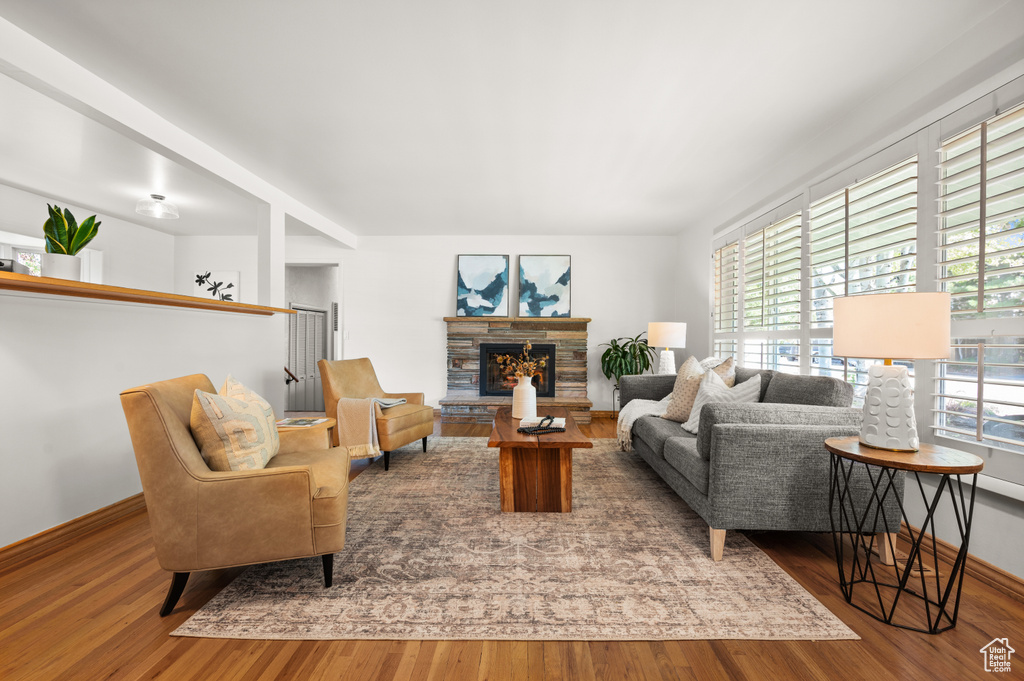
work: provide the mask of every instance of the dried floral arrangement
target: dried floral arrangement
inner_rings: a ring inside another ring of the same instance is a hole
[[[499,355],[494,358],[501,368],[503,375],[507,378],[523,376],[533,376],[539,373],[539,370],[546,367],[546,358],[537,358],[531,357],[529,353],[532,348],[531,342],[527,341],[524,346],[522,354],[517,357],[510,355]]]

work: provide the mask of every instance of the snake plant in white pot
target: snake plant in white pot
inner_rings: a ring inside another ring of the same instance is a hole
[[[69,209],[47,204],[50,216],[44,224],[45,250],[41,262],[41,272],[43,276],[67,279],[81,281],[81,259],[77,254],[97,235],[100,224],[95,215],[87,218],[79,225]]]

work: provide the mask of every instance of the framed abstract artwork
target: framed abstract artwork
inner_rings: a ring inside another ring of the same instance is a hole
[[[569,255],[519,255],[519,307],[518,316],[523,317],[571,317],[570,301],[571,283],[571,259]]]
[[[505,255],[458,255],[457,304],[456,316],[509,316],[508,292],[509,286],[509,257]]]
[[[194,283],[193,296],[198,297],[224,301],[239,301],[239,287],[240,273],[236,271],[208,271],[196,271]]]

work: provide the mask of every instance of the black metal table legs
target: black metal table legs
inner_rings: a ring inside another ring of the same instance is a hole
[[[919,530],[915,529],[908,517],[905,505],[893,483],[898,470],[850,460],[831,453],[830,514],[841,590],[848,603],[884,623],[907,629],[934,634],[953,628],[956,624],[973,516],[977,473],[973,474],[969,484],[964,482],[961,475],[942,474],[937,488],[930,499],[918,472],[912,473],[927,512]],[[886,517],[884,502],[891,495],[897,499],[903,524],[910,537],[910,548],[904,561],[899,555],[892,567],[870,560],[875,541],[887,541],[874,534],[879,526],[892,527],[895,519]],[[938,561],[935,521],[936,510],[951,507],[960,536],[960,546],[951,569]],[[865,508],[857,508],[850,487],[851,475],[857,465],[864,468],[872,486],[870,499]],[[911,493],[909,474],[906,495]],[[942,503],[944,496],[948,501],[948,507]],[[923,619],[925,627],[917,626]]]

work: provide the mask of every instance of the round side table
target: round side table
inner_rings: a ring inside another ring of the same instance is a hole
[[[922,444],[919,452],[896,452],[878,449],[860,443],[857,436],[826,439],[825,446],[831,455],[830,514],[841,590],[848,603],[884,623],[907,629],[934,634],[953,628],[956,624],[973,516],[977,474],[983,467],[983,460],[973,454],[941,446]],[[897,499],[903,525],[910,538],[910,547],[905,562],[898,558],[886,561],[886,557],[895,557],[895,535],[882,535],[877,551],[889,565],[873,562],[870,558],[877,537],[865,529],[875,527],[879,520],[888,527],[884,502],[893,497]],[[937,509],[950,506],[960,535],[960,547],[950,570],[938,562],[934,520]],[[919,530],[911,523],[896,481],[900,471],[913,475],[916,486],[907,477],[906,496],[916,487],[927,511]],[[857,508],[849,484],[852,472],[862,466],[872,487],[868,508]],[[921,479],[921,473],[940,475],[938,486],[930,499]],[[855,602],[855,586],[866,585],[856,594],[861,597]],[[913,626],[923,618],[926,627]],[[966,483],[961,476],[971,476]]]

